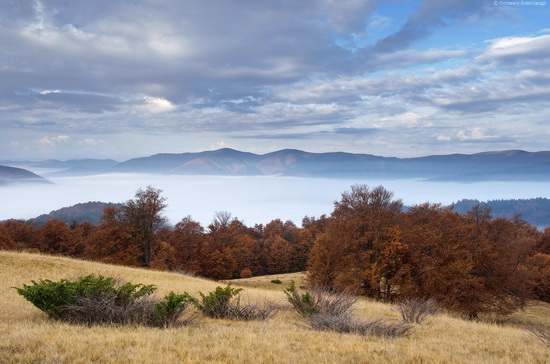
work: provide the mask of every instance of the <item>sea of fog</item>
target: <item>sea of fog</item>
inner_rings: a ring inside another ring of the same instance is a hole
[[[477,182],[473,183],[431,182],[416,180],[389,180],[333,179],[286,177],[267,177],[183,176],[140,174],[106,174],[97,176],[74,177],[47,177],[55,184],[47,185],[21,185],[0,187],[0,220],[11,218],[27,219],[61,208],[88,201],[123,202],[134,197],[136,191],[149,185],[162,190],[162,195],[167,198],[165,214],[173,225],[188,215],[205,226],[209,224],[217,211],[227,211],[250,227],[257,223],[266,223],[276,218],[291,220],[300,226],[303,216],[320,216],[332,213],[334,201],[339,200],[342,192],[350,190],[350,186],[360,183],[374,187],[380,185],[393,192],[395,197],[403,200],[404,204],[409,205],[427,202],[437,202],[449,204],[465,198],[483,201],[497,199],[519,199],[541,197],[550,198],[550,182]]]

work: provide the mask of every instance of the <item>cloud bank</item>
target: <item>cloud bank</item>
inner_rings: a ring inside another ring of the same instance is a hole
[[[112,157],[120,159],[160,152],[180,152],[207,149],[221,141],[236,148],[258,152],[290,147],[319,151],[339,150],[397,156],[518,148],[534,150],[548,149],[550,92],[550,35],[547,28],[550,7],[498,7],[491,1],[331,1],[266,1],[162,0],[70,2],[58,0],[12,1],[0,0],[0,151],[4,158],[73,157]]]

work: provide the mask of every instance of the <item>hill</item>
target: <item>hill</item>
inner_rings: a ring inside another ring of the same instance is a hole
[[[38,175],[25,169],[0,165],[0,186],[5,184],[22,183],[50,183],[49,181]]]
[[[103,215],[103,210],[107,207],[111,207],[111,206],[119,208],[122,205],[118,203],[107,203],[94,201],[96,202],[79,203],[69,207],[64,207],[60,209],[52,211],[47,214],[42,214],[35,218],[27,220],[30,223],[37,226],[41,226],[48,221],[55,219],[63,221],[69,224],[74,221],[80,224],[84,222],[88,222],[94,225],[98,225],[100,222]]]
[[[394,339],[313,331],[305,327],[298,316],[289,308],[280,289],[245,288],[244,296],[252,300],[264,297],[280,305],[281,309],[276,318],[263,322],[242,322],[201,318],[197,325],[166,330],[141,327],[87,327],[51,321],[40,311],[15,293],[14,288],[41,278],[58,279],[93,273],[119,277],[135,283],[156,284],[161,295],[171,290],[179,292],[186,291],[192,294],[211,291],[221,283],[170,273],[101,264],[58,257],[0,251],[0,291],[3,303],[0,312],[0,354],[3,362],[57,362],[61,363],[90,362],[156,363],[171,362],[202,363],[206,362],[231,363],[304,363],[319,362],[342,363],[373,362],[379,363],[442,362],[465,363],[502,362],[542,363],[550,360],[550,349],[523,328],[486,322],[471,322],[443,314],[436,316],[417,326],[408,336]],[[360,300],[355,314],[363,318],[383,317],[389,320],[398,320],[398,314],[392,305]],[[535,322],[550,328],[550,305],[539,304],[529,308],[527,312],[516,315],[508,321],[517,325]],[[240,281],[232,281],[236,287]]]

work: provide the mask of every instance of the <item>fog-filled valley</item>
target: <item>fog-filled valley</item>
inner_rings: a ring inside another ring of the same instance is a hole
[[[381,185],[394,193],[394,199],[402,199],[405,206],[427,202],[440,203],[447,205],[463,199],[475,199],[482,201],[504,199],[526,199],[540,197],[549,197],[550,182],[508,181],[495,181],[464,183],[454,182],[432,182],[409,179],[403,180],[334,179],[269,176],[200,176],[141,174],[102,174],[93,176],[73,177],[48,177],[53,184],[8,185],[0,187],[0,198],[2,205],[0,220],[13,218],[28,219],[61,208],[84,202],[95,201],[120,203],[131,199],[136,191],[149,185],[162,190],[168,206],[164,212],[172,225],[188,215],[205,226],[209,224],[217,211],[227,211],[250,226],[259,223],[265,224],[274,219],[291,220],[299,226],[304,215],[318,217],[332,212],[334,202],[354,184],[365,184],[373,187]]]

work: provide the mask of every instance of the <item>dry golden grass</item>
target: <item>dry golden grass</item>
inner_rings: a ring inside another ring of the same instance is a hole
[[[157,284],[160,295],[171,290],[195,294],[199,291],[210,292],[220,283],[175,274],[108,265],[57,257],[0,251],[0,362],[5,363],[251,363],[499,363],[550,363],[550,349],[525,329],[488,323],[470,322],[447,315],[434,317],[415,327],[412,333],[406,337],[391,339],[310,331],[296,314],[289,309],[284,309],[273,319],[263,322],[237,322],[202,318],[196,325],[165,330],[145,327],[82,327],[53,321],[20,296],[11,288],[35,280],[47,278],[54,280],[93,273],[119,277],[135,283]],[[389,320],[398,320],[398,312],[390,305],[361,300],[355,313],[363,319],[383,317]],[[245,292],[251,299],[266,298],[287,307],[282,292],[268,285],[251,288],[248,281]],[[550,308],[546,305],[540,305],[516,316],[518,322],[546,321],[549,316]]]
[[[305,273],[297,272],[299,273],[278,274],[237,279],[231,280],[227,280],[226,282],[243,287],[250,288],[257,288],[265,290],[271,290],[283,292],[285,288],[289,287],[291,282],[294,281],[297,287],[301,286],[306,285],[306,277]],[[273,280],[278,280],[282,282],[280,284],[276,284],[271,282]]]

